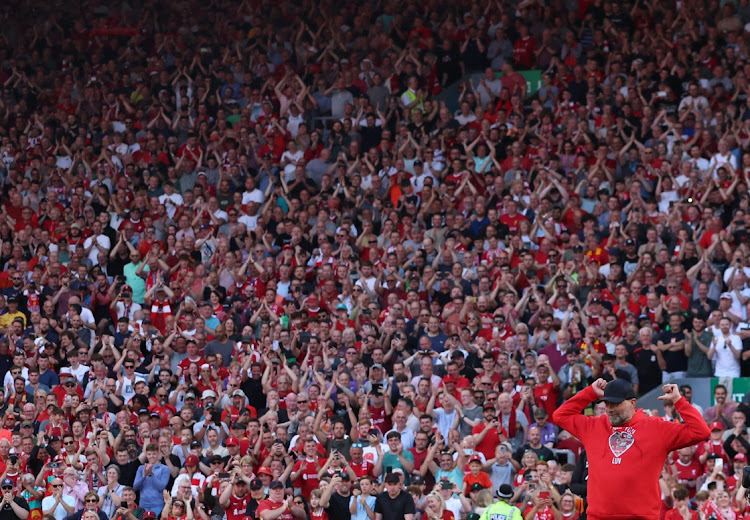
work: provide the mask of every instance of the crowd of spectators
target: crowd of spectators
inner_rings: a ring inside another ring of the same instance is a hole
[[[479,517],[502,487],[527,520],[574,520],[585,513],[587,461],[579,442],[550,422],[555,408],[598,378],[630,380],[640,395],[681,377],[719,377],[714,406],[704,411],[713,433],[706,443],[672,454],[662,477],[665,518],[746,518],[750,511],[738,478],[748,459],[747,405],[732,402],[732,379],[750,375],[750,115],[748,99],[750,4],[746,1],[612,2],[608,0],[371,2],[341,4],[332,0],[212,2],[41,3],[33,0],[0,4],[0,381],[0,520],[132,520],[357,519],[471,520]],[[541,71],[541,85],[526,83],[524,70]],[[673,407],[647,412],[679,421]],[[458,81],[458,100],[445,96]],[[585,412],[603,414],[602,403]]]

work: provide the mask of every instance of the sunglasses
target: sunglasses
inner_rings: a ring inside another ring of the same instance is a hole
[[[84,502],[89,503],[98,503],[98,500],[96,499],[88,499]],[[3,489],[5,489],[4,487]]]
[[[62,487],[62,484],[52,484],[51,487],[55,488]]]
[[[2,486],[1,490],[12,490],[13,488],[13,486]]]

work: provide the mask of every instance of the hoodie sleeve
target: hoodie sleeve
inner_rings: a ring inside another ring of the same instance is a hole
[[[589,404],[597,399],[597,395],[593,387],[589,386],[568,400],[554,412],[552,423],[569,432],[582,441],[595,421],[594,418],[582,415],[581,413]]]
[[[710,436],[710,431],[708,426],[697,410],[684,398],[680,398],[675,404],[676,408],[684,422],[678,423],[664,422],[669,435],[665,437],[669,443],[668,449],[670,451],[694,445],[699,442],[707,440]]]

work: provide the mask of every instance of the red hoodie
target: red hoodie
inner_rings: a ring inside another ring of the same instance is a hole
[[[585,445],[589,465],[587,518],[591,520],[610,519],[634,520],[639,519],[655,520],[659,518],[661,504],[659,478],[667,456],[669,452],[704,441],[711,435],[708,426],[695,408],[682,397],[674,405],[686,423],[682,424],[669,422],[657,417],[647,417],[640,408],[626,425],[615,427],[611,425],[607,416],[593,417],[581,415],[583,409],[598,398],[593,387],[588,387],[564,403],[553,415],[553,422],[579,439]]]

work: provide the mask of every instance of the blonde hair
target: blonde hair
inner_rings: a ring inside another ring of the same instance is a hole
[[[476,506],[479,507],[486,508],[490,506],[493,502],[493,498],[491,489],[483,489],[477,494],[476,499]]]
[[[442,517],[446,507],[445,501],[438,491],[434,491],[427,495],[427,499],[434,498],[438,501],[439,505],[439,509],[436,514],[437,517]]]

